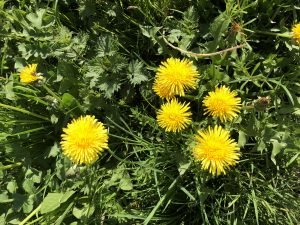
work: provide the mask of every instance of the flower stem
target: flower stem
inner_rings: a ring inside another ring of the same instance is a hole
[[[18,163],[3,166],[0,167],[0,170],[5,170],[17,167],[22,165],[22,163],[20,162],[16,162]]]
[[[12,110],[20,112],[34,117],[48,121],[50,121],[49,119],[45,117],[29,111],[21,108],[19,108],[12,106],[0,103],[0,107],[1,107]]]
[[[37,213],[38,213],[38,212],[41,208],[42,204],[40,204],[37,208],[30,213],[24,220],[19,223],[19,225],[23,225],[28,221]]]
[[[278,33],[266,31],[255,30],[251,30],[245,29],[245,30],[253,32],[253,33],[262,34],[274,36],[289,38],[291,38],[291,34],[287,32],[285,33]]]
[[[56,92],[54,92],[43,83],[41,84],[44,89],[53,97],[60,103],[62,103],[62,102],[61,98],[57,95],[54,93]]]

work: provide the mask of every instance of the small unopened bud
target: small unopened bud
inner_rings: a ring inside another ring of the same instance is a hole
[[[270,96],[263,97],[259,96],[258,97],[256,100],[255,99],[253,103],[256,110],[261,111],[265,110],[270,104],[271,102],[271,100]]]

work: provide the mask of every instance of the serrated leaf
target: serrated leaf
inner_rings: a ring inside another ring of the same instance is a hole
[[[113,94],[119,90],[121,85],[121,84],[112,79],[106,79],[106,81],[99,85],[99,89],[103,91],[105,97],[110,99],[111,97],[112,99]]]
[[[136,60],[130,62],[128,68],[129,73],[128,74],[128,79],[129,79],[131,84],[136,85],[137,85],[144,81],[147,81],[148,79],[145,75],[143,71],[143,63]]]
[[[33,168],[28,168],[25,174],[26,179],[29,179],[35,183],[39,183],[41,182],[42,172],[37,170]]]
[[[60,149],[57,142],[55,142],[53,146],[51,148],[47,157],[56,157],[60,151]]]
[[[26,17],[31,23],[33,26],[39,29],[41,29],[43,20],[43,17],[46,11],[45,9],[40,9],[35,13],[29,13]]]
[[[98,41],[97,44],[98,45],[97,52],[97,56],[100,57],[108,56],[112,56],[116,54],[118,50],[118,45],[116,40],[110,35],[103,35],[101,36],[100,36]]]
[[[182,32],[180,30],[176,29],[172,29],[170,32],[170,33],[167,38],[169,42],[174,43],[178,43],[179,41],[180,36],[181,38]]]
[[[229,16],[225,13],[223,13],[216,17],[214,21],[211,25],[210,27],[210,31],[214,38],[215,39],[211,42],[209,44],[208,48],[212,51],[214,51],[217,47],[218,46],[222,36],[227,29],[231,21]]]
[[[149,38],[153,38],[151,39],[155,40],[156,33],[162,28],[160,27],[144,26],[140,26],[140,28],[142,32],[143,35]]]

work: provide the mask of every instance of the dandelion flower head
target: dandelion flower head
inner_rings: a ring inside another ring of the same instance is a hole
[[[86,115],[74,120],[70,123],[63,130],[61,145],[64,154],[69,158],[76,164],[90,164],[97,160],[100,153],[106,148],[108,148],[108,132],[105,128],[103,124],[97,120],[94,116]]]
[[[28,84],[40,79],[41,79],[41,76],[38,75],[36,70],[37,66],[37,64],[31,64],[23,68],[21,72],[20,73],[20,81],[24,83],[28,83]]]
[[[186,103],[188,104],[178,102],[175,98],[170,101],[162,105],[160,110],[158,112],[157,117],[158,125],[163,128],[168,132],[175,132],[180,131],[185,128],[191,123],[191,117],[192,113],[190,111],[189,103]]]
[[[226,170],[231,166],[235,165],[239,159],[240,155],[239,148],[237,144],[234,140],[230,139],[230,135],[228,131],[224,129],[220,126],[217,125],[213,128],[210,127],[206,130],[197,132],[199,133],[195,136],[197,143],[193,149],[193,154],[196,161],[200,161],[202,165],[201,168],[204,170],[208,170],[213,176],[222,174],[226,174]]]
[[[296,24],[295,24],[292,29],[292,36],[296,43],[300,45],[300,23]]]
[[[231,92],[230,89],[224,86],[222,86],[213,91],[208,93],[208,96],[205,97],[203,101],[203,105],[207,108],[205,108],[205,113],[210,115],[214,117],[220,118],[222,122],[229,120],[229,121],[237,117],[241,107],[241,99],[238,97],[236,92]]]
[[[174,58],[169,58],[164,62],[160,65],[157,71],[153,87],[154,92],[160,97],[169,99],[175,96],[175,95],[184,96],[187,89],[196,89],[199,76],[197,69],[193,64],[193,62],[187,59],[182,60]]]

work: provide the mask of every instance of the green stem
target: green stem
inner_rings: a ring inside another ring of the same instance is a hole
[[[40,204],[37,208],[30,213],[24,220],[19,223],[19,225],[23,225],[28,221],[37,213],[38,213],[38,212],[41,208],[42,204]]]
[[[61,98],[57,95],[54,93],[56,92],[54,92],[43,83],[42,82],[42,87],[53,97],[58,101],[60,102],[58,103],[62,103],[62,102]]]
[[[254,106],[253,105],[247,105],[249,106],[244,106],[243,105],[242,110],[250,110],[254,109]]]
[[[249,31],[260,34],[264,34],[274,36],[289,38],[291,38],[291,34],[289,33],[277,33],[266,31],[252,30],[248,30],[247,28],[247,31]]]
[[[0,170],[5,170],[17,167],[22,165],[22,163],[21,162],[17,162],[17,163],[9,165],[3,166],[0,167]]]
[[[45,117],[31,112],[24,109],[19,108],[12,106],[0,103],[0,107],[1,107],[12,110],[26,114],[34,117],[48,121],[49,121],[51,120]]]

